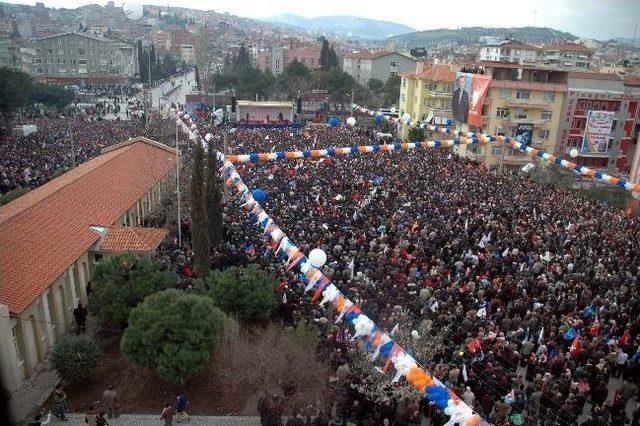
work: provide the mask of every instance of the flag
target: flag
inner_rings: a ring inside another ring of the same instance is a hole
[[[570,351],[574,357],[579,357],[582,349],[582,348],[580,336],[578,333],[574,339],[571,346]]]
[[[468,218],[466,218],[465,221],[465,225],[464,227],[466,232],[468,229]]]
[[[577,332],[575,328],[571,327],[565,332],[563,338],[567,341],[574,339],[577,336]]]
[[[508,256],[510,251],[510,248],[505,249],[502,253],[502,257],[504,258]]]
[[[481,347],[480,339],[478,338],[474,338],[476,339],[472,339],[467,345],[467,349],[472,353],[476,353]]]
[[[392,337],[397,330],[398,330],[399,324],[396,324],[393,328],[390,333],[390,334]]]
[[[255,256],[255,248],[253,244],[251,244],[246,248],[246,252],[248,256],[253,257]]]
[[[287,299],[286,292],[284,292],[282,298],[282,302],[283,304],[287,304]]]
[[[462,375],[464,382],[467,382],[468,380],[468,378],[466,364],[463,363],[462,374]]]
[[[541,327],[541,328],[537,341],[538,343],[542,343],[542,342],[544,338],[544,327]]]
[[[438,301],[436,300],[431,304],[430,309],[434,314],[437,309],[439,305],[438,306]]]
[[[355,266],[354,262],[355,258],[353,258],[350,262],[348,266],[348,267],[350,271],[350,279],[353,279],[354,277],[354,266]]]

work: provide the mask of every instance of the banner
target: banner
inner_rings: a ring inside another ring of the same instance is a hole
[[[533,138],[533,124],[526,124],[520,123],[522,124],[518,124],[516,132],[516,139],[522,144],[527,146],[531,145]]]
[[[588,112],[584,135],[583,134],[582,151],[585,152],[604,153],[608,151],[611,133],[615,112],[611,111],[599,111],[589,110]]]
[[[491,81],[491,77],[486,75],[457,72],[452,101],[452,110],[454,118],[461,123],[466,123],[473,126],[482,127],[482,105]]]

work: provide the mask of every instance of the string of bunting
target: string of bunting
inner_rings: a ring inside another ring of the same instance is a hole
[[[534,158],[538,158],[550,164],[555,164],[582,175],[603,182],[631,191],[640,191],[640,182],[636,183],[629,182],[622,178],[618,178],[565,159],[561,156],[557,156],[535,148],[525,145],[518,141],[506,136],[469,132],[464,132],[458,129],[452,129],[448,127],[440,127],[431,125],[423,122],[419,124],[419,127],[443,134],[452,134],[456,137],[461,137],[465,135],[470,138],[476,139],[481,142],[490,143],[496,141],[508,144],[513,148],[529,155]],[[387,117],[384,119],[393,122],[402,122],[401,118],[386,115],[379,111],[375,111],[355,104],[353,106],[355,110],[374,116]]]
[[[230,160],[224,158],[223,154],[218,152],[218,159],[224,162],[221,170],[226,186],[236,189],[241,206],[260,227],[268,238],[277,258],[285,263],[289,271],[295,271],[306,286],[304,291],[312,294],[311,301],[320,300],[320,305],[331,303],[338,314],[336,322],[346,319],[353,331],[353,340],[357,340],[361,350],[371,354],[371,361],[381,358],[384,362],[384,370],[388,371],[392,365],[396,372],[391,382],[397,382],[403,377],[432,403],[450,417],[446,425],[478,426],[487,423],[450,389],[419,365],[417,361],[361,311],[360,307],[347,298],[319,269],[312,265],[310,261],[276,224],[255,199]],[[192,124],[190,129],[181,119],[180,112],[176,112],[176,122],[192,140],[200,139],[202,143],[206,144]]]
[[[430,141],[397,143],[376,145],[366,145],[346,147],[334,147],[318,150],[283,151],[267,153],[254,153],[238,155],[230,155],[225,158],[232,163],[262,162],[286,159],[329,157],[340,155],[345,155],[361,153],[370,153],[400,151],[407,151],[412,149],[421,148],[450,147],[477,143],[479,139],[471,137],[461,136],[450,140],[438,140]]]

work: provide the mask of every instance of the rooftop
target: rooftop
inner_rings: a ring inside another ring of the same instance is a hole
[[[443,65],[440,66],[436,65],[425,65],[425,67],[422,71],[418,73],[414,72],[408,72],[400,73],[401,76],[407,78],[417,78],[423,80],[442,81],[449,82],[453,82],[455,79],[455,72],[451,71],[450,67]]]
[[[489,44],[484,46],[489,47],[499,47],[515,49],[540,51],[542,50],[539,46],[532,45],[515,40],[506,40],[502,42],[497,44]]]
[[[349,58],[356,59],[373,59],[383,57],[389,55],[396,54],[412,58],[409,56],[399,52],[381,51],[377,51],[373,52],[366,50],[357,51],[347,52],[342,56]]]
[[[608,73],[586,72],[580,72],[577,71],[573,72],[569,72],[569,78],[575,78],[597,80],[623,81],[623,77],[617,74],[613,73]]]
[[[135,138],[104,150],[102,154],[0,208],[0,286],[0,303],[7,305],[13,315],[23,311],[71,265],[99,239],[100,235],[90,230],[90,226],[97,224],[112,225],[141,197],[176,165],[175,151],[171,148],[145,138]]]
[[[555,51],[553,50],[562,51],[567,51],[583,53],[592,54],[595,52],[582,44],[566,42],[561,42],[559,43],[554,43],[543,46],[545,51]]]
[[[149,252],[155,250],[167,234],[167,230],[162,228],[128,227],[117,226],[109,227],[99,227],[95,226],[90,228],[101,236],[101,240],[99,244],[99,250],[105,252],[122,252],[126,251],[137,252]]]

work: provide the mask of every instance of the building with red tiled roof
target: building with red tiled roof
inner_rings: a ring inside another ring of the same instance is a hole
[[[542,64],[551,67],[566,70],[588,71],[592,68],[594,51],[581,44],[565,42],[561,42],[543,46],[542,59]]]
[[[496,44],[488,44],[481,47],[479,51],[478,59],[482,61],[492,61],[534,65],[540,63],[541,48],[514,40],[507,40]]]
[[[400,73],[414,70],[416,65],[417,61],[410,56],[399,52],[375,51],[362,50],[360,51],[347,52],[342,55],[342,65],[343,71],[352,76],[357,81],[362,84],[367,84],[370,79],[377,79],[384,82],[391,76],[400,74]]]
[[[167,234],[167,230],[163,228],[131,227],[118,226],[106,227],[94,226],[90,229],[99,234],[101,238],[96,245],[96,251],[104,253],[122,252],[149,253],[154,251],[159,245]]]
[[[135,138],[104,150],[102,154],[0,208],[0,338],[3,348],[0,352],[0,367],[11,391],[16,389],[43,360],[47,351],[73,322],[72,312],[79,302],[87,303],[86,285],[99,258],[95,251],[100,235],[89,228],[94,225],[107,226],[137,226],[158,204],[163,195],[175,181],[175,171],[178,160],[174,149],[145,138]]]

